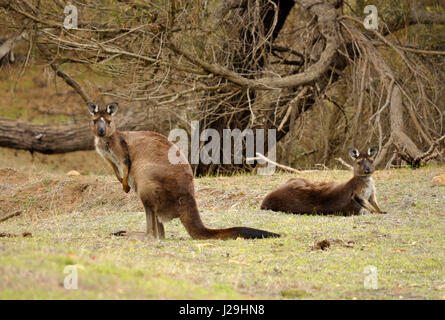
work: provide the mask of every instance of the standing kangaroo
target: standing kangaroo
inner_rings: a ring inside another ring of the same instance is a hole
[[[88,102],[88,108],[91,114],[90,126],[95,138],[95,146],[98,153],[111,165],[116,176],[123,186],[123,190],[128,193],[131,188],[137,193],[143,204],[146,215],[146,232],[143,236],[151,235],[156,239],[165,238],[164,223],[178,217],[191,237],[197,239],[235,239],[239,237],[248,239],[277,237],[281,235],[265,231],[246,227],[235,227],[224,229],[209,229],[202,222],[197,206],[194,193],[193,174],[191,167],[177,147],[164,136],[154,132],[146,131],[118,131],[113,118],[118,108],[118,103],[114,102],[109,104],[102,111],[96,103]],[[168,155],[171,148],[182,160],[177,164],[170,163]],[[126,233],[124,230],[116,234]],[[134,235],[142,235],[137,231]]]
[[[375,186],[371,176],[374,171],[373,161],[378,149],[373,147],[368,149],[367,153],[359,153],[357,149],[349,149],[349,154],[354,161],[353,168],[354,175],[348,182],[312,182],[302,178],[295,178],[291,179],[267,195],[264,199],[261,205],[261,209],[268,210],[288,212],[296,214],[312,213],[325,214],[341,213],[344,214],[359,214],[363,208],[376,213],[384,213],[377,202]]]

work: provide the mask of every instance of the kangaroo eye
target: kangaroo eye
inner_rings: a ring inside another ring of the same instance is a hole
[[[111,121],[109,120],[105,121],[108,123],[106,124],[111,124]]]

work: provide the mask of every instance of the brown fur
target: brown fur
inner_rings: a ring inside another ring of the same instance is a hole
[[[376,193],[374,183],[371,176],[374,171],[373,162],[373,156],[377,152],[376,148],[371,148],[368,152],[359,154],[355,149],[350,152],[354,151],[354,175],[348,182],[312,182],[306,179],[300,178],[295,178],[291,179],[267,195],[264,199],[261,205],[261,209],[268,210],[288,212],[296,214],[358,214],[364,208],[372,212],[384,213],[379,206],[376,199]]]
[[[128,181],[129,188],[133,189],[139,196],[145,209],[147,226],[146,234],[151,234],[156,238],[165,236],[163,224],[175,218],[179,218],[190,235],[196,239],[223,239],[279,237],[278,234],[256,229],[244,227],[236,227],[225,229],[210,229],[204,226],[199,213],[195,198],[192,169],[181,153],[183,164],[171,164],[168,158],[169,149],[174,147],[179,156],[179,149],[165,137],[157,133],[148,131],[128,131],[122,132],[115,129],[113,117],[105,111],[94,110],[89,104],[90,111],[97,111],[92,113],[92,121],[102,117],[110,121],[107,125],[107,131],[102,137],[98,137],[97,126],[93,122],[91,126],[96,137],[96,148],[103,157],[111,163],[116,175],[121,182]],[[125,168],[125,158],[129,160],[128,172]],[[121,171],[128,174],[121,179],[120,175]],[[117,159],[112,160],[113,156]]]

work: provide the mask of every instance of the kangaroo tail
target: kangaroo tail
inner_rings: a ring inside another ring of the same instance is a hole
[[[246,227],[231,227],[233,228],[221,229],[211,229],[214,233],[214,239],[235,239],[239,237],[246,239],[254,239],[273,238],[277,238],[281,235],[263,230]]]
[[[276,237],[280,237],[280,235],[278,234],[262,230],[246,227],[235,227],[224,229],[209,229],[202,222],[196,203],[188,208],[191,208],[181,216],[181,221],[192,238],[197,239],[219,239],[223,240],[230,239],[236,239],[239,237],[246,239],[258,239]]]

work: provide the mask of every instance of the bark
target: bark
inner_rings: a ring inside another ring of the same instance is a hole
[[[398,85],[394,85],[391,96],[390,111],[391,136],[392,140],[395,145],[399,150],[403,150],[407,153],[412,157],[415,158],[421,155],[422,153],[417,147],[416,145],[409,137],[405,132],[404,123],[404,116],[403,118],[404,111],[401,91]]]
[[[25,33],[24,32],[20,34],[20,35],[12,37],[3,42],[0,47],[0,60],[4,59],[3,58],[3,57],[12,52],[13,48],[17,45],[18,41],[22,39],[24,37]]]
[[[80,126],[50,127],[45,125],[33,124],[8,119],[0,118],[0,146],[3,147],[25,150],[47,154],[64,153],[81,150],[90,150],[94,148],[93,139],[93,135],[87,126]]]

